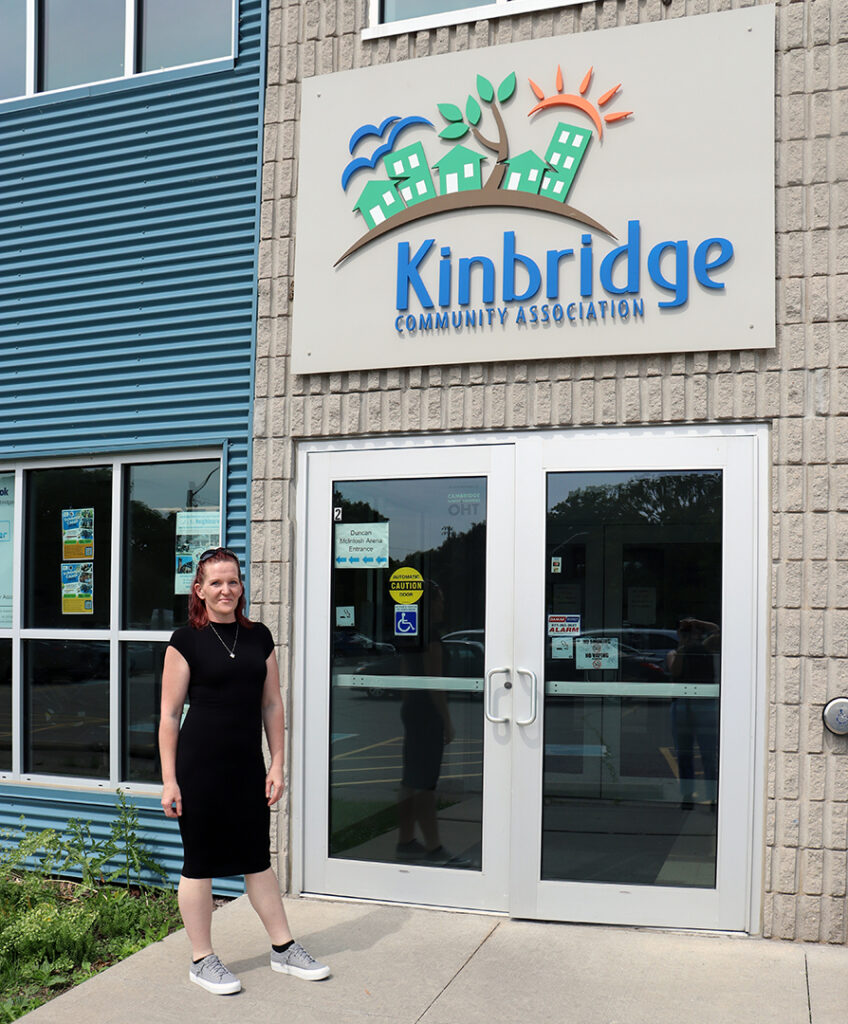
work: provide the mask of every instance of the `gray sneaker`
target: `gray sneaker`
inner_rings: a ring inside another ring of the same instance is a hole
[[[330,967],[315,960],[301,944],[295,941],[288,949],[281,953],[272,949],[270,956],[270,966],[275,971],[292,975],[305,980],[323,980],[330,974]]]
[[[211,953],[196,964],[192,962],[190,968],[189,979],[213,994],[222,995],[237,993],[241,990],[241,981],[226,968],[215,954]]]

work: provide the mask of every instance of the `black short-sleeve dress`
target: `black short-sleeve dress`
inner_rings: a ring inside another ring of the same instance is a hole
[[[266,659],[275,650],[271,633],[262,623],[254,623],[250,629],[240,624],[236,640],[236,623],[216,623],[202,629],[184,627],[175,631],[169,643],[186,659],[191,671],[188,693],[190,706],[179,734],[176,758],[176,776],[183,802],[179,824],[184,850],[183,875],[188,878],[209,878],[260,872],[270,867],[270,813],[265,794],[266,769],[262,749],[262,695],[266,673]],[[229,657],[235,643],[235,657]]]

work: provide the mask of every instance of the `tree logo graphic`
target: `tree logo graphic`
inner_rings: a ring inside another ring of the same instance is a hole
[[[484,75],[476,75],[476,95],[468,94],[464,109],[446,101],[436,106],[445,123],[438,137],[456,144],[431,166],[421,141],[396,149],[395,145],[402,132],[411,125],[434,125],[425,116],[391,116],[378,125],[364,124],[352,134],[349,146],[351,155],[370,137],[387,140],[368,157],[357,157],[347,164],[341,178],[344,191],[361,170],[376,170],[380,162],[386,178],[365,183],[353,208],[362,216],[368,230],[337,259],[336,266],[377,238],[404,225],[445,212],[484,207],[507,207],[534,210],[571,219],[614,237],[612,232],[587,214],[566,202],[595,131],[601,141],[605,124],[610,125],[628,118],[633,111],[601,112],[618,95],[621,83],[605,91],[595,105],[587,96],[593,77],[593,66],[585,74],[576,93],[565,92],[563,71],[558,65],[554,93],[548,96],[531,78],[527,81],[537,101],[526,115],[531,118],[550,109],[569,108],[586,116],[592,125],[558,121],[543,157],[531,149],[512,155],[503,110],[516,93],[517,77],[512,71],[496,87]],[[488,154],[459,143],[469,135]],[[431,167],[437,172],[438,189],[434,183]]]

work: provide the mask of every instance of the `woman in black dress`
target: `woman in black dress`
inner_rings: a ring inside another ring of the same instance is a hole
[[[270,807],[281,798],[283,786],[284,716],[273,639],[264,624],[251,622],[244,616],[244,592],[238,559],[228,548],[215,548],[201,554],[189,599],[189,625],[174,631],[164,661],[159,741],[163,780],[162,806],[166,816],[178,818],[184,849],[184,862],[178,890],[179,907],[193,951],[189,979],[216,995],[238,992],[242,984],[217,958],[211,945],[212,878],[243,873],[249,899],[271,938],[271,969],[309,980],[325,979],[330,971],[292,939],[275,874],[270,865]],[[266,773],[262,748],[263,725],[272,763]],[[186,698],[191,704],[181,729],[180,722]]]

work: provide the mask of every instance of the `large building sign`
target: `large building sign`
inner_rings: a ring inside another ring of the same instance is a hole
[[[773,6],[456,53],[305,80],[296,244],[293,368],[298,373],[489,361],[772,347],[774,342]]]

